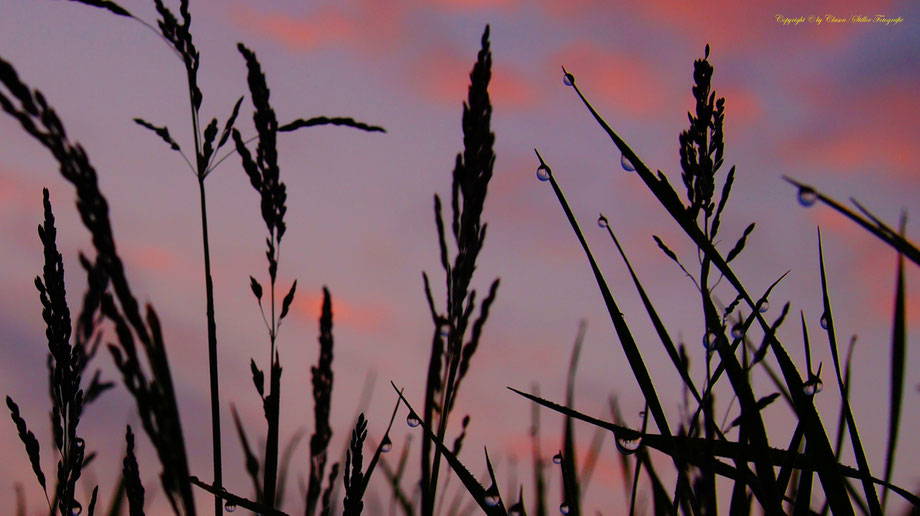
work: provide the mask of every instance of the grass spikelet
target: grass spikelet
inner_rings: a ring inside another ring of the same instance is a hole
[[[346,492],[344,503],[344,516],[359,516],[363,509],[363,488],[364,482],[362,470],[363,464],[363,445],[367,435],[367,421],[362,413],[359,417],[352,434],[350,447],[346,454],[346,460],[344,474],[344,480]]]
[[[41,468],[40,455],[40,445],[33,432],[28,429],[25,421],[20,415],[19,407],[10,396],[6,396],[6,403],[11,413],[11,417],[16,427],[20,439],[25,447],[28,456],[34,473],[47,498],[47,490],[45,477]]]
[[[126,442],[127,444],[126,455],[123,461],[123,476],[125,484],[125,489],[128,501],[130,516],[144,516],[144,489],[140,478],[139,469],[136,457],[134,453],[134,435],[130,426],[127,426],[126,435]]]
[[[314,432],[310,439],[310,461],[309,480],[306,498],[306,516],[312,516],[319,498],[327,457],[327,449],[332,433],[329,423],[333,377],[333,371],[331,365],[333,357],[332,312],[330,292],[324,286],[323,293],[323,301],[320,319],[319,354],[317,365],[311,368],[314,404],[314,415],[315,427]]]
[[[426,295],[435,328],[429,362],[423,419],[433,426],[438,441],[445,441],[448,421],[461,382],[469,370],[471,359],[478,347],[482,330],[499,284],[498,280],[494,281],[486,298],[481,305],[479,318],[473,322],[470,339],[465,338],[475,304],[476,292],[471,285],[478,255],[482,248],[486,233],[486,226],[481,217],[495,161],[493,147],[495,138],[490,126],[492,110],[488,92],[492,61],[489,38],[489,26],[485,27],[481,42],[481,47],[470,75],[471,81],[463,111],[464,151],[456,156],[451,185],[451,210],[450,227],[456,252],[452,260],[449,256],[448,244],[439,196],[434,195],[434,207],[441,261],[445,272],[446,306],[443,314],[435,307],[426,275],[424,275]],[[434,513],[441,458],[440,448],[425,438],[422,445],[421,462],[421,515],[430,516]]]

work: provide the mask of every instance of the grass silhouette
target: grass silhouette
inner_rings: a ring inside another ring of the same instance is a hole
[[[841,360],[819,232],[817,265],[821,280],[824,315],[820,324],[830,346],[834,376],[842,396],[836,441],[831,439],[813,400],[823,385],[821,364],[813,368],[809,334],[802,314],[802,338],[807,364],[796,365],[776,333],[789,314],[788,303],[771,322],[764,315],[779,277],[763,294],[750,291],[731,268],[756,226],[751,222],[726,251],[717,238],[735,179],[734,166],[721,178],[725,102],[713,92],[709,47],[694,65],[690,127],[679,136],[684,199],[661,171],[655,174],[595,110],[568,69],[563,76],[621,154],[621,167],[635,172],[695,246],[699,270],[689,271],[686,260],[655,235],[658,246],[695,283],[704,327],[705,378],[694,382],[686,349],[672,338],[614,231],[615,223],[602,214],[597,221],[615,244],[663,347],[693,403],[680,421],[668,416],[639,345],[563,193],[564,174],[555,173],[538,150],[538,178],[548,182],[587,259],[630,368],[646,404],[641,428],[629,428],[620,417],[593,416],[574,410],[574,380],[585,326],[581,326],[572,351],[564,405],[512,387],[533,404],[534,514],[553,513],[542,465],[547,463],[539,446],[539,406],[565,415],[562,447],[550,461],[559,467],[563,486],[560,513],[578,514],[604,434],[611,432],[623,461],[631,496],[628,512],[635,512],[639,483],[648,478],[656,514],[752,514],[756,506],[764,513],[884,514],[891,492],[918,507],[920,498],[891,482],[902,412],[906,339],[904,257],[920,265],[918,247],[904,238],[904,220],[897,232],[854,201],[858,214],[802,182],[789,178],[803,204],[823,202],[889,244],[898,254],[892,334],[891,406],[884,475],[872,473],[848,397],[851,373],[850,355]],[[191,476],[175,390],[157,313],[151,305],[140,306],[124,271],[96,172],[82,147],[70,139],[44,95],[21,81],[12,65],[0,59],[0,106],[56,158],[63,177],[75,186],[79,215],[92,236],[95,256],[80,258],[90,281],[75,331],[65,299],[64,277],[49,193],[44,190],[44,220],[38,231],[44,248],[43,274],[36,281],[47,331],[54,445],[60,457],[51,496],[41,466],[39,442],[8,395],[10,414],[51,513],[96,512],[98,485],[88,500],[78,500],[76,485],[90,457],[77,431],[83,408],[112,386],[96,373],[87,385],[82,379],[98,348],[100,316],[115,329],[116,342],[107,346],[159,460],[163,490],[175,514],[196,514],[192,488],[213,494],[215,514],[242,508],[263,514],[280,514],[288,468],[301,433],[292,436],[282,451],[279,421],[281,362],[276,338],[297,294],[295,280],[278,303],[276,288],[287,196],[278,165],[277,134],[320,125],[344,126],[374,133],[384,129],[348,118],[319,116],[280,125],[269,101],[269,86],[254,52],[241,43],[238,48],[246,64],[256,137],[245,138],[236,121],[243,98],[235,103],[219,134],[216,117],[202,129],[199,119],[203,93],[198,86],[199,55],[193,43],[188,1],[180,2],[179,18],[157,0],[157,29],[111,1],[74,0],[140,22],[160,36],[184,63],[196,152],[191,160],[166,127],[135,119],[182,155],[199,181],[212,415],[213,481]],[[464,150],[456,157],[451,183],[450,214],[445,222],[441,197],[434,195],[434,211],[446,296],[443,306],[436,302],[427,273],[423,273],[424,291],[433,323],[424,394],[406,392],[393,381],[395,409],[380,441],[367,452],[371,424],[362,412],[355,422],[343,461],[328,466],[333,378],[333,301],[324,287],[317,364],[311,368],[315,425],[310,439],[309,476],[303,499],[305,513],[361,515],[372,476],[379,464],[402,513],[425,515],[463,512],[463,497],[448,501],[450,474],[462,484],[460,492],[485,514],[527,514],[524,485],[500,486],[487,449],[484,453],[487,477],[477,478],[459,458],[470,416],[450,447],[447,427],[464,379],[468,377],[500,282],[496,278],[477,308],[473,277],[487,231],[482,215],[495,161],[489,92],[492,60],[488,25],[482,37],[462,118]],[[250,443],[251,428],[231,409],[255,495],[228,492],[222,482],[217,334],[204,179],[231,154],[236,154],[260,200],[260,214],[267,228],[268,286],[250,275],[250,288],[263,315],[269,339],[268,377],[253,357],[249,369],[266,419],[267,439],[258,457]],[[381,455],[394,447],[389,432],[404,403],[409,425],[421,429],[418,493],[403,486],[410,447],[404,446],[394,466]],[[117,514],[125,497],[130,514],[144,514],[145,497],[132,429],[128,426],[121,487],[109,507]],[[784,404],[795,425],[788,445],[770,440],[762,412],[766,407]],[[724,378],[739,407],[736,418],[719,420],[714,387]],[[575,424],[594,425],[597,437],[582,468],[576,463]],[[760,368],[774,380],[775,392],[757,392],[750,378]],[[844,436],[849,435],[857,466],[840,462]],[[677,480],[670,486],[655,471],[667,462],[673,466]],[[732,487],[728,505],[719,500],[717,486],[724,482]],[[734,301],[722,307],[716,289],[724,279],[719,295],[728,290]],[[234,147],[221,157],[217,154],[232,138]]]

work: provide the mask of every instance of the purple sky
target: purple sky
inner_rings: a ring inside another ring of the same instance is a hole
[[[442,278],[432,212],[432,194],[448,195],[454,155],[462,149],[461,107],[483,27],[490,22],[494,60],[493,98],[497,161],[484,216],[490,227],[474,281],[482,296],[495,276],[503,281],[455,413],[456,424],[467,413],[473,417],[462,458],[475,474],[486,470],[481,447],[487,445],[503,479],[514,478],[511,455],[518,455],[517,478],[530,480],[529,403],[504,387],[527,389],[536,381],[545,397],[562,400],[570,348],[580,319],[589,320],[576,389],[576,409],[608,419],[607,396],[616,393],[629,425],[638,425],[642,402],[587,262],[548,184],[535,180],[536,146],[555,172],[644,355],[673,428],[677,426],[682,392],[615,249],[595,224],[599,211],[608,217],[672,336],[687,343],[696,380],[704,375],[702,318],[693,284],[655,245],[650,235],[659,235],[693,272],[695,250],[635,175],[621,171],[618,152],[561,78],[564,64],[599,111],[652,169],[661,169],[679,186],[678,134],[687,124],[693,62],[710,42],[716,93],[726,97],[726,167],[737,165],[736,181],[721,232],[725,252],[750,222],[758,223],[734,269],[755,293],[791,269],[771,297],[771,319],[788,299],[792,305],[782,338],[800,370],[805,369],[798,312],[808,319],[815,362],[823,360],[825,388],[816,401],[830,436],[835,434],[839,398],[826,338],[817,332],[821,313],[816,226],[822,229],[839,340],[859,335],[854,357],[852,404],[874,474],[884,473],[895,254],[882,243],[825,207],[801,208],[782,174],[810,183],[842,201],[852,196],[892,224],[903,208],[916,210],[920,183],[920,99],[920,7],[910,2],[819,1],[804,9],[795,2],[750,5],[722,0],[697,10],[680,1],[637,2],[478,0],[300,2],[293,0],[195,0],[192,29],[201,56],[202,118],[226,118],[236,98],[246,93],[244,62],[234,45],[241,40],[260,57],[280,122],[320,115],[348,116],[387,128],[385,136],[326,126],[279,136],[281,178],[288,187],[287,226],[279,272],[281,288],[298,279],[297,299],[279,337],[282,366],[282,440],[313,424],[308,369],[316,360],[317,317],[323,284],[332,290],[336,338],[332,451],[343,447],[366,377],[376,377],[369,413],[371,438],[381,435],[395,400],[389,380],[403,386],[410,401],[422,403],[431,329],[420,273],[427,270],[443,308]],[[130,119],[140,117],[168,127],[182,146],[192,149],[184,69],[161,39],[131,20],[71,2],[0,0],[0,54],[57,109],[71,137],[85,146],[110,204],[117,242],[137,296],[154,304],[163,322],[194,474],[210,479],[210,429],[199,209],[195,179],[180,157]],[[33,277],[40,272],[41,246],[34,229],[41,220],[41,187],[51,189],[73,310],[85,285],[76,256],[91,245],[73,207],[74,192],[47,153],[6,116],[0,122],[0,347],[0,393],[14,397],[43,445],[45,473],[52,471],[43,328]],[[265,365],[269,341],[247,282],[250,273],[267,284],[258,197],[233,156],[207,180],[220,356],[226,486],[250,496],[228,404],[236,405],[255,435],[264,434],[264,420],[248,374],[250,356]],[[99,457],[81,481],[88,492],[96,481],[107,500],[120,466],[124,424],[139,426],[133,403],[120,387],[89,408],[79,429]],[[894,479],[908,489],[920,485],[916,440],[910,435],[920,422],[913,338],[920,330],[920,294],[916,266],[908,265],[908,358],[900,450]],[[44,504],[11,421],[0,426],[0,507],[13,507],[13,482],[23,482],[31,509]],[[612,514],[624,508],[617,453],[608,438],[584,507]],[[153,512],[165,509],[155,459],[144,436],[140,465]],[[789,408],[777,403],[766,411],[772,444],[785,447],[792,432]],[[302,511],[297,482],[306,473],[305,447],[300,445],[284,509]],[[543,450],[550,454],[560,446],[562,419],[543,411]],[[846,22],[783,26],[777,18],[830,14]],[[156,19],[152,1],[122,0],[120,4],[151,24]],[[898,24],[856,23],[850,17],[881,15],[904,20]],[[724,390],[716,392],[717,413],[738,414]],[[249,98],[237,124],[245,135],[253,133]],[[763,374],[753,378],[759,397],[774,391]],[[579,440],[586,449],[594,429],[578,425]],[[369,504],[388,502],[381,482]],[[115,380],[110,358],[96,361]],[[726,304],[733,295],[723,284],[717,292]],[[409,428],[397,427],[397,447]],[[559,471],[551,471],[555,498]],[[907,237],[919,240],[915,222]]]

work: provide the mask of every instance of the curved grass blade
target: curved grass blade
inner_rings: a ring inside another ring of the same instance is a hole
[[[431,440],[438,449],[482,510],[486,515],[506,516],[504,509],[499,506],[491,506],[486,501],[486,490],[443,442],[438,439],[428,426],[428,422],[420,420],[420,427],[425,433],[426,438]],[[396,385],[391,382],[391,384],[398,394],[403,403],[408,407],[411,413],[418,414],[408,402]]]
[[[216,497],[225,501],[231,504],[265,516],[288,516],[287,514],[265,504],[261,504],[229,492],[224,489],[215,487],[202,481],[195,476],[190,476],[188,479],[191,483],[212,494]]]
[[[883,223],[877,218],[871,215],[854,200],[852,202],[872,220],[870,221],[823,194],[811,186],[786,176],[782,176],[786,181],[796,186],[802,191],[814,193],[818,199],[843,215],[849,218],[882,240],[916,264],[920,266],[920,249]]]
[[[108,0],[70,0],[83,4],[101,8],[108,10],[113,13],[120,16],[133,17],[131,13],[116,3]]]
[[[380,132],[385,133],[386,131],[383,127],[371,125],[357,121],[348,117],[331,117],[320,116],[307,119],[298,119],[278,127],[278,132],[287,132],[294,131],[301,128],[324,125],[346,126],[369,132]]]
[[[878,496],[872,483],[870,470],[847,396],[844,399],[843,406],[854,452],[861,475],[864,490],[871,515],[881,515],[882,511]],[[826,328],[836,375],[840,392],[844,392],[845,388],[841,372],[833,321],[833,317],[827,287],[827,283],[820,229],[818,231],[819,257],[824,313],[824,318],[827,324]]]

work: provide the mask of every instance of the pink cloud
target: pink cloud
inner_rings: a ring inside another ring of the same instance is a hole
[[[390,318],[389,310],[382,303],[366,302],[352,302],[337,296],[335,292],[331,292],[333,320],[333,325],[342,324],[366,332],[379,332]],[[296,295],[291,311],[298,316],[315,324],[321,315],[323,297],[320,291]]]
[[[816,106],[822,112],[836,113],[838,118],[823,121],[829,128],[823,131],[800,131],[794,134],[784,144],[785,149],[798,158],[813,164],[827,167],[844,172],[870,167],[880,173],[888,173],[900,180],[915,182],[918,178],[916,172],[920,164],[920,148],[915,144],[920,135],[915,122],[920,115],[920,101],[912,91],[912,85],[900,83],[892,83],[880,89],[862,90],[849,89],[837,94],[829,95],[828,91],[840,91],[828,88],[823,84],[815,84],[808,93],[806,102]]]
[[[308,13],[293,16],[290,12],[255,9],[246,4],[236,2],[228,9],[228,16],[234,24],[250,32],[278,43],[291,52],[302,52],[337,46],[351,46],[372,54],[377,54],[397,44],[404,33],[402,20],[403,12],[394,4],[361,0],[357,6],[347,10],[339,7],[325,6]]]
[[[466,99],[469,85],[469,73],[473,65],[473,58],[465,58],[447,50],[430,52],[416,61],[411,72],[412,84],[426,97],[437,102],[454,105]],[[491,102],[496,109],[524,109],[533,105],[537,99],[537,93],[523,75],[508,67],[493,64],[492,77],[489,86]]]
[[[866,3],[856,0],[822,0],[803,6],[791,4],[787,6],[765,3],[741,3],[728,0],[716,0],[703,5],[676,0],[629,1],[604,4],[590,0],[573,0],[565,1],[543,0],[540,5],[552,19],[562,18],[577,24],[598,17],[627,19],[670,34],[676,34],[695,43],[709,43],[721,52],[739,54],[761,47],[778,36],[825,45],[837,45],[860,34],[860,29],[849,23],[836,25],[803,23],[797,26],[783,26],[776,22],[777,14],[792,17],[815,15],[822,17],[828,14],[849,18],[854,15],[874,16],[889,9],[894,3],[890,1],[877,2],[867,11]],[[876,27],[867,27],[875,31]]]
[[[150,244],[140,244],[142,245],[125,250],[125,257],[126,261],[143,269],[150,272],[155,272],[168,273],[175,270],[178,260],[175,254],[167,248]]]
[[[423,5],[432,5],[450,10],[463,11],[483,9],[505,9],[518,6],[522,3],[520,0],[429,0]]]
[[[668,98],[666,89],[661,86],[662,80],[647,63],[638,57],[602,48],[586,40],[581,40],[564,49],[552,59],[552,66],[556,69],[561,81],[562,71],[558,68],[561,64],[585,86],[583,91],[588,98],[602,102],[615,109],[625,112],[634,117],[642,117],[664,113],[670,110],[672,99]]]

